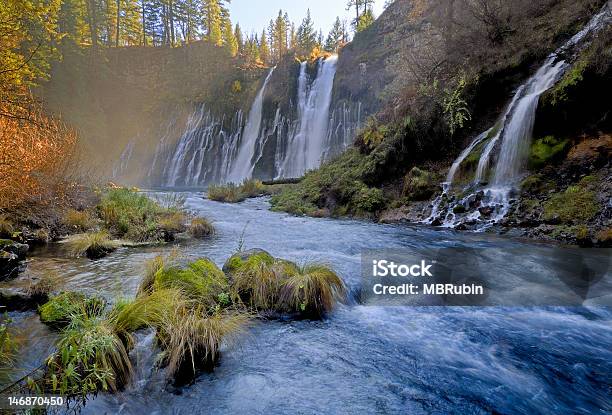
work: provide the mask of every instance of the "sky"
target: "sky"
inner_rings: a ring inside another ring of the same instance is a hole
[[[277,16],[278,10],[282,9],[288,13],[291,21],[295,22],[297,27],[305,16],[309,7],[317,30],[322,29],[325,37],[330,30],[337,16],[349,19],[354,17],[354,11],[346,11],[347,0],[232,0],[229,7],[233,23],[239,23],[245,34],[249,34],[253,31],[259,33],[268,26],[270,19]],[[376,0],[374,7],[375,16],[379,16],[382,12],[385,0]]]

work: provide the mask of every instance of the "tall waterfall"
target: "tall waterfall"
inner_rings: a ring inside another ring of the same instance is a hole
[[[331,111],[332,92],[338,57],[331,56],[316,62],[316,77],[308,76],[308,62],[302,62],[299,67],[296,97],[295,117],[284,113],[281,108],[264,108],[266,89],[273,78],[274,67],[268,72],[245,120],[242,112],[238,111],[230,117],[217,117],[204,105],[197,106],[185,121],[173,116],[168,122],[155,151],[148,173],[149,184],[171,187],[197,187],[212,183],[240,182],[251,177],[266,178],[285,178],[302,176],[307,170],[318,167],[321,162],[338,153],[349,145],[361,122],[361,103],[341,102]],[[181,123],[185,124],[181,134],[175,134]]]
[[[329,122],[329,111],[332,95],[332,89],[337,67],[337,56],[332,56],[324,60],[320,59],[317,76],[312,85],[308,87],[307,63],[302,61],[298,83],[298,101],[299,127],[297,133],[289,139],[285,157],[277,177],[298,177],[308,170],[318,167],[330,147],[328,130]]]
[[[232,167],[227,178],[228,182],[238,183],[245,179],[250,178],[253,172],[255,160],[254,155],[257,141],[260,135],[263,109],[263,100],[266,87],[273,73],[274,67],[269,72],[265,80],[252,105],[244,131],[237,155],[232,164]]]
[[[526,163],[532,138],[536,112],[540,96],[557,82],[565,72],[569,65],[564,59],[559,59],[571,48],[577,45],[590,33],[608,23],[612,20],[609,1],[598,14],[578,33],[556,51],[549,56],[533,76],[515,92],[511,102],[504,113],[494,126],[476,137],[454,162],[443,185],[443,194],[434,201],[432,214],[426,221],[430,222],[434,220],[448,226],[454,226],[461,221],[452,211],[454,206],[461,205],[466,209],[477,192],[482,193],[481,207],[488,207],[493,213],[487,223],[493,223],[505,216],[508,210],[511,196],[521,177]],[[462,162],[485,141],[486,143],[481,151],[475,178],[462,193],[469,195],[457,201],[448,193]],[[491,184],[479,189],[481,182],[487,182],[487,175],[492,154],[496,147],[499,147],[495,165],[490,173]],[[485,220],[478,211],[468,214],[467,219],[479,221]],[[446,216],[440,219],[441,205],[445,200],[450,202],[445,211]],[[474,192],[464,192],[474,188]]]

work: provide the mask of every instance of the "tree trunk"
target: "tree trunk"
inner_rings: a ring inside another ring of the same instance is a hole
[[[141,10],[142,14],[142,44],[143,46],[147,46],[146,32],[145,19],[145,0],[141,0],[141,4],[142,8]]]
[[[117,0],[116,3],[117,8],[116,13],[116,21],[115,42],[115,47],[119,47],[120,27],[120,11],[121,13],[120,6],[120,0]]]
[[[90,34],[92,42],[92,47],[96,52],[97,48],[98,36],[98,31],[95,6],[94,0],[87,0],[86,4],[87,4],[88,17],[89,17]]]

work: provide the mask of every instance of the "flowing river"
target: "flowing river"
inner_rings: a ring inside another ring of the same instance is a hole
[[[213,239],[185,242],[180,246],[186,260],[208,256],[220,266],[236,250],[243,234],[244,248],[263,248],[275,256],[297,261],[317,260],[329,263],[340,273],[351,291],[350,299],[322,321],[257,321],[240,343],[224,350],[214,373],[202,374],[193,385],[178,390],[167,386],[162,373],[153,369],[154,345],[152,333],[139,333],[137,347],[131,352],[136,364],[136,378],[125,392],[114,395],[101,395],[89,402],[82,412],[86,414],[230,414],[237,413],[286,414],[337,413],[468,414],[554,414],[563,413],[604,414],[612,410],[609,392],[612,387],[612,311],[605,307],[389,307],[361,305],[355,294],[360,286],[360,255],[364,248],[396,248],[414,249],[451,247],[492,248],[525,253],[518,260],[506,264],[509,274],[519,274],[525,262],[544,260],[547,246],[502,237],[396,225],[383,225],[360,221],[294,217],[268,211],[268,202],[262,198],[231,205],[208,201],[194,193],[187,193],[186,207],[213,220],[218,233]],[[144,261],[172,247],[154,247],[141,249],[123,249],[100,261],[65,259],[50,248],[33,257],[28,266],[32,272],[58,272],[66,288],[106,295],[110,298],[135,295]],[[11,313],[26,337],[18,359],[24,371],[40,364],[52,349],[53,336],[39,321],[35,313]]]

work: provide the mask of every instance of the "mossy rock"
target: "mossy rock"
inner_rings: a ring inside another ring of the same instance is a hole
[[[228,291],[228,279],[221,269],[211,260],[207,258],[203,258],[189,264],[184,269],[177,267],[164,268],[158,271],[155,276],[154,287],[155,290],[166,288],[177,288],[182,290],[190,296],[198,300],[202,300],[208,305],[213,305],[218,302],[220,296]]]
[[[100,297],[86,297],[84,294],[75,292],[64,292],[53,297],[47,302],[38,308],[39,315],[42,322],[51,326],[60,328],[68,324],[73,315],[82,315],[93,316],[100,315],[106,306],[106,301]]]
[[[413,167],[404,179],[403,196],[407,197],[410,200],[416,201],[427,200],[435,193],[438,187],[434,174],[430,172],[420,169],[417,167]]]
[[[246,267],[250,267],[258,263],[263,262],[268,265],[272,265],[275,261],[274,257],[264,250],[256,248],[245,251],[239,252],[231,256],[224,264],[222,270],[230,276],[236,272]]]
[[[563,192],[553,195],[544,205],[544,211],[543,218],[548,221],[559,221],[563,223],[584,223],[594,218],[600,212],[601,207],[597,201],[595,192],[589,189],[591,184],[590,179],[586,178],[576,185],[570,186]]]
[[[532,143],[529,158],[529,166],[533,169],[537,169],[554,162],[560,159],[565,153],[568,147],[568,139],[562,140],[557,139],[553,136],[548,136],[536,140]]]

